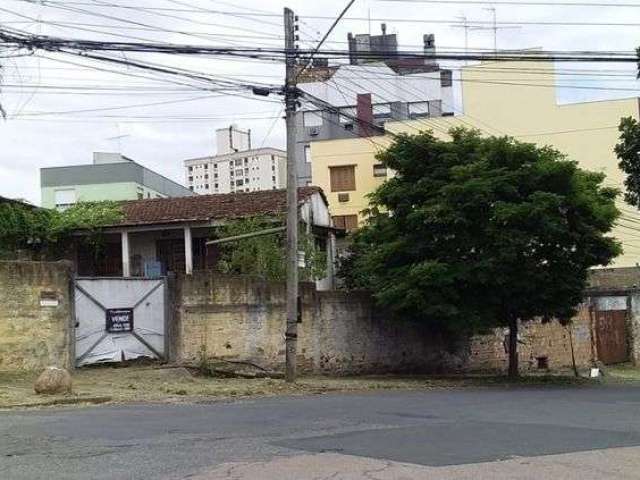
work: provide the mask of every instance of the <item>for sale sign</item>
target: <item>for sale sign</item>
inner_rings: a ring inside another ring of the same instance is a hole
[[[134,323],[134,316],[133,309],[127,308],[122,308],[118,309],[106,309],[106,330],[110,333],[120,333],[133,331]]]

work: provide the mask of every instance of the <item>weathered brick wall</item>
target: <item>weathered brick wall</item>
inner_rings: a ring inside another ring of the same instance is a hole
[[[590,271],[589,280],[589,287],[603,289],[630,289],[640,287],[640,267],[623,267],[619,268],[608,268],[594,269]]]
[[[564,326],[555,321],[545,323],[540,320],[525,323],[520,327],[519,362],[521,371],[536,370],[539,366],[538,358],[545,358],[549,368],[553,370],[572,367],[572,342],[576,363],[580,367],[585,367],[591,365],[592,353],[592,331],[588,305],[584,303],[570,325]],[[465,367],[466,371],[506,371],[508,364],[508,357],[505,347],[505,339],[508,334],[508,329],[495,329],[492,334],[473,337],[470,343],[470,353]]]
[[[427,334],[421,326],[397,323],[371,307],[372,303],[367,295],[338,292],[317,292],[309,286],[302,289],[302,321],[299,325],[298,340],[298,366],[304,372],[343,374],[413,371],[433,371],[459,367],[461,360],[445,351],[438,340]],[[284,362],[285,288],[283,284],[263,282],[245,277],[232,277],[202,272],[189,277],[179,277],[176,282],[175,331],[174,359],[180,362],[198,363],[202,357],[252,362],[266,368],[280,370]]]
[[[36,370],[51,365],[69,368],[72,349],[70,342],[69,329],[71,316],[70,303],[70,288],[71,272],[69,264],[62,262],[12,262],[0,262],[0,370]]]

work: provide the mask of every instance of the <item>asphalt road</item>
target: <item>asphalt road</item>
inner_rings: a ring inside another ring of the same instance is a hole
[[[107,406],[95,408],[0,412],[0,478],[4,480],[145,479],[208,478],[267,478],[267,469],[302,468],[303,473],[313,464],[326,469],[328,461],[336,472],[365,462],[382,462],[379,472],[392,465],[408,464],[444,473],[435,477],[415,476],[336,476],[332,478],[467,478],[443,475],[466,465],[490,465],[523,457],[528,458],[597,451],[598,478],[640,478],[640,415],[640,387],[597,387],[593,388],[500,388],[323,395],[201,404]],[[233,476],[231,469],[252,464],[264,472]],[[613,466],[606,468],[606,451],[626,456],[607,459]],[[308,478],[300,473],[284,478]],[[614,471],[624,462],[626,470]],[[468,478],[483,478],[476,473]],[[538,474],[527,478],[544,478]]]

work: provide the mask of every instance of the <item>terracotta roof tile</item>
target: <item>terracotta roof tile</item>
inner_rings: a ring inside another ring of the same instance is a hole
[[[286,189],[241,193],[202,195],[187,197],[152,199],[147,199],[123,202],[122,207],[125,218],[119,225],[142,225],[190,222],[203,222],[211,220],[221,220],[260,215],[274,215],[286,213]],[[310,187],[298,188],[298,197],[301,202],[317,192],[324,196],[322,190],[318,187]]]

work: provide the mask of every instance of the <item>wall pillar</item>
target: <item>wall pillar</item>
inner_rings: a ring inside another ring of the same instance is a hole
[[[191,228],[187,225],[184,229],[184,234],[185,256],[185,273],[190,276],[193,272],[193,266],[192,235]]]
[[[130,258],[129,237],[127,231],[121,232],[122,268],[122,277],[131,277],[130,266]]]

